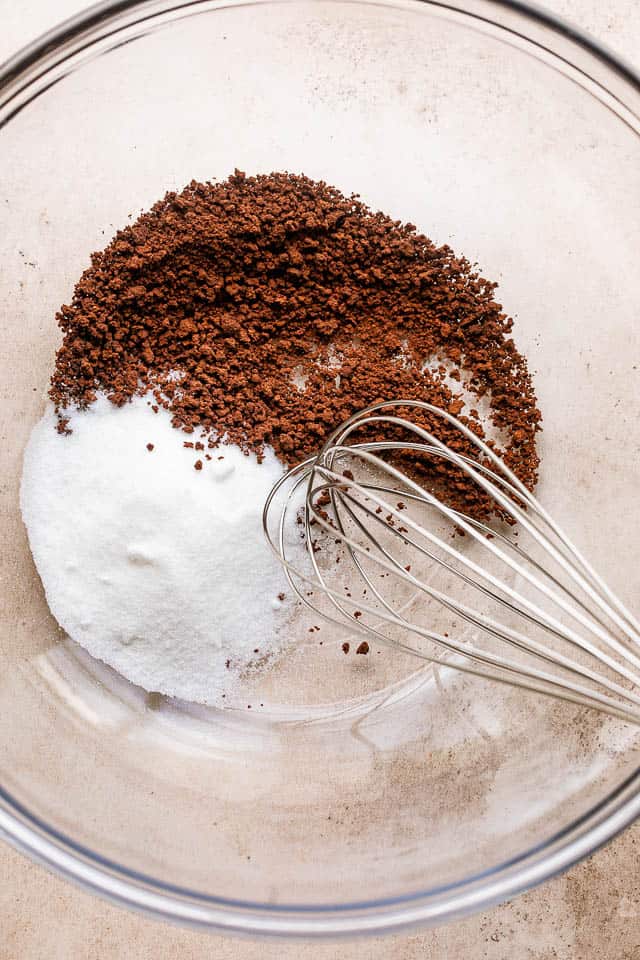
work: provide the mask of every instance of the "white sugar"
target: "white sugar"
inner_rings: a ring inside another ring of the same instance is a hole
[[[154,413],[144,397],[118,409],[101,396],[88,410],[71,415],[71,436],[58,435],[52,408],[34,428],[25,453],[20,502],[33,556],[52,612],[65,631],[88,651],[143,688],[197,702],[220,704],[236,689],[248,664],[283,649],[291,605],[277,598],[286,590],[286,581],[262,534],[261,513],[265,497],[283,469],[271,449],[262,464],[233,445],[200,452],[182,445],[197,440],[173,428],[166,410]],[[193,467],[197,459],[203,463],[200,471]]]

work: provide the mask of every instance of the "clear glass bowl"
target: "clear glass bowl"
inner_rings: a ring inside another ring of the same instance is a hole
[[[639,734],[618,722],[427,669],[391,654],[344,659],[331,639],[321,648],[300,642],[281,666],[257,685],[265,709],[217,711],[146,695],[91,659],[62,636],[49,614],[21,524],[17,497],[23,447],[41,408],[58,336],[53,317],[96,248],[166,191],[193,179],[225,178],[236,166],[250,173],[286,169],[325,179],[463,252],[501,285],[501,299],[515,319],[517,344],[529,357],[545,419],[540,497],[632,607],[640,594],[637,491],[640,485],[639,323],[640,84],[632,72],[582,36],[521,3],[469,0],[447,2],[146,2],[101,4],[26,49],[0,71],[0,306],[2,321],[2,634],[0,646],[0,828],[10,843],[102,896],[162,917],[218,930],[308,936],[389,930],[412,924],[435,924],[478,910],[549,877],[611,838],[640,812]]]

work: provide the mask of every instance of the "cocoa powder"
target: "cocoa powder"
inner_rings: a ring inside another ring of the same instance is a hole
[[[496,285],[480,276],[471,264],[446,246],[437,247],[410,224],[402,224],[323,183],[283,172],[249,178],[239,171],[222,183],[191,183],[180,193],[169,193],[97,254],[76,286],[71,304],[62,306],[57,318],[64,335],[49,390],[58,411],[60,432],[68,429],[64,411],[69,405],[88,406],[101,389],[118,406],[151,389],[157,405],[170,409],[175,426],[191,433],[197,429],[212,448],[221,437],[260,454],[269,443],[284,463],[293,463],[315,451],[330,431],[358,409],[380,399],[425,399],[457,415],[483,437],[488,423],[501,434],[498,451],[528,487],[536,485],[538,462],[535,442],[541,419],[527,365],[511,338],[512,322],[493,295]],[[449,500],[471,512],[484,512],[479,495],[440,465],[427,468],[448,485]],[[444,423],[426,418],[424,422],[462,452],[473,453],[471,445]],[[462,388],[488,404],[488,420],[464,406]]]

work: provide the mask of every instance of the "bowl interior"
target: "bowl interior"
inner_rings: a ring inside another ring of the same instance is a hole
[[[62,636],[47,608],[20,518],[18,496],[22,450],[39,415],[58,340],[54,313],[68,298],[91,253],[158,197],[191,181],[286,169],[330,182],[464,254],[500,285],[500,300],[515,319],[514,338],[529,360],[544,417],[539,497],[632,609],[640,592],[637,502],[640,473],[638,270],[640,224],[629,198],[640,195],[640,139],[607,102],[531,47],[477,21],[429,4],[294,2],[208,7],[82,63],[0,129],[0,307],[5,333],[0,382],[3,455],[0,680],[0,782],[13,797],[51,827],[109,861],[163,883],[241,902],[319,906],[399,898],[461,882],[543,843],[607,796],[638,766],[638,733],[620,722],[429,668],[385,650],[375,657],[343,658],[342,635],[329,633],[322,648],[307,642],[304,621],[292,636],[291,653],[249,690],[266,708],[249,714],[242,703],[223,711],[168,700],[136,689]]]

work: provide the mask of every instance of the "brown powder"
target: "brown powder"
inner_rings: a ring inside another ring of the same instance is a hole
[[[199,429],[211,448],[220,435],[260,454],[269,443],[283,462],[292,463],[314,452],[332,429],[358,409],[379,399],[407,398],[427,400],[459,416],[480,435],[486,434],[477,412],[465,410],[461,387],[488,401],[492,426],[502,432],[498,451],[529,488],[536,484],[538,463],[534,441],[541,419],[527,366],[511,338],[512,323],[494,298],[495,284],[479,276],[470,263],[446,246],[437,247],[410,224],[402,224],[321,182],[283,173],[248,178],[238,171],[224,183],[192,183],[179,194],[169,193],[97,254],[77,284],[72,301],[57,314],[64,336],[49,391],[59,413],[59,430],[67,431],[66,407],[89,405],[101,389],[118,405],[151,388],[156,403],[171,410],[174,425],[189,432]],[[455,505],[482,513],[479,496],[442,464],[428,468],[448,484],[448,497]],[[472,446],[443,422],[425,417],[421,421],[462,452],[473,453]]]

